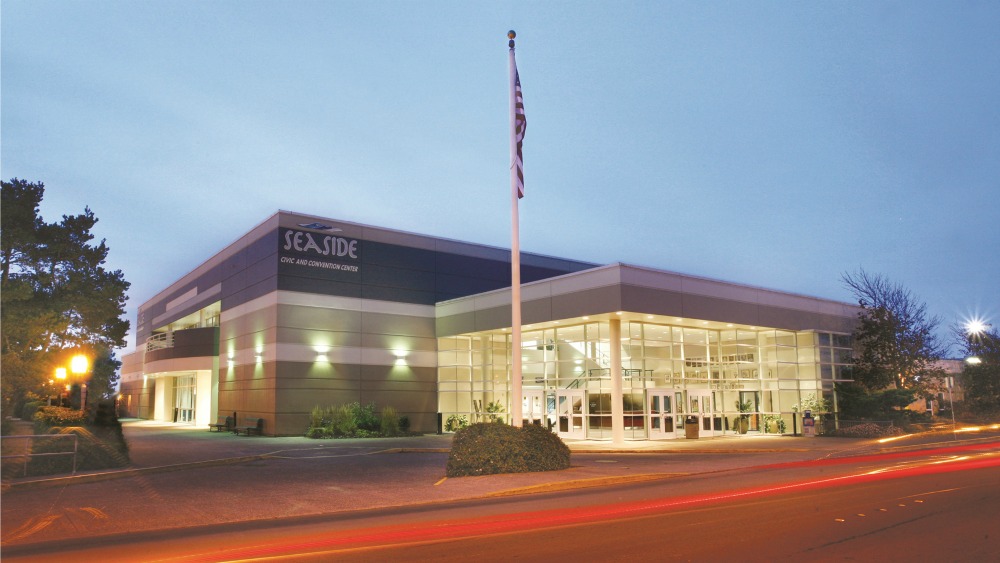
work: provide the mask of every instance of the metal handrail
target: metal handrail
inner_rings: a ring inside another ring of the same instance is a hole
[[[72,473],[75,474],[77,470],[78,436],[72,433],[69,434],[57,434],[23,435],[0,436],[0,441],[5,441],[11,439],[33,440],[36,439],[71,438],[73,441],[73,450],[65,452],[37,453],[29,451],[30,442],[26,445],[24,453],[16,455],[1,455],[0,459],[24,459],[23,473],[27,477],[27,465],[32,457],[60,456],[73,455],[72,468]]]

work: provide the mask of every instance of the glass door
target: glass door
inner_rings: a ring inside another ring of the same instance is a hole
[[[196,388],[196,381],[194,376],[180,376],[174,378],[174,398],[175,400],[173,422],[193,424],[195,420]]]
[[[524,390],[522,404],[522,425],[534,424],[539,425],[543,425],[543,421],[545,417],[545,411],[544,390]]]
[[[716,431],[717,427],[721,427],[721,423],[716,423],[715,419],[716,417],[712,398],[713,398],[711,390],[688,390],[688,395],[690,406],[690,413],[698,418],[700,424],[699,435],[702,437],[710,437],[716,435]]]
[[[585,422],[587,413],[586,402],[586,391],[581,389],[561,389],[556,391],[557,430],[557,434],[564,438],[571,439],[586,439]]]
[[[683,417],[680,412],[675,412],[675,405],[682,406],[674,401],[674,391],[662,389],[649,389],[647,395],[648,421],[647,427],[649,440],[662,439],[671,439],[676,437],[678,431],[683,432]]]

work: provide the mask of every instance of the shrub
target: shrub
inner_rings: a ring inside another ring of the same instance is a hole
[[[38,409],[43,407],[46,403],[39,401],[31,401],[23,404],[21,408],[21,413],[20,418],[23,420],[32,420],[34,416]]]
[[[85,413],[78,410],[61,407],[42,407],[34,414],[35,434],[67,435],[77,434],[76,470],[89,470],[125,467],[129,465],[128,447],[120,423],[115,415],[113,403],[99,403],[92,420],[88,421]],[[27,474],[32,475],[44,475],[73,471],[73,457],[69,455],[32,457],[29,462]],[[58,453],[72,451],[72,441],[65,438],[42,438],[35,441],[32,448],[32,453]]]
[[[354,435],[358,428],[354,412],[352,405],[343,405],[339,407],[333,407],[329,410],[330,416],[330,422],[328,427],[330,435],[336,437],[349,437]]]
[[[476,423],[460,429],[456,432],[447,463],[446,473],[448,477],[559,470],[570,467],[570,451],[560,438],[543,427],[531,425],[521,428],[495,423]]]
[[[866,438],[878,438],[901,435],[903,434],[903,430],[896,426],[883,427],[875,423],[864,423],[842,428],[826,433],[830,436],[841,437]]]
[[[52,427],[83,426],[86,422],[86,415],[85,411],[64,407],[54,406],[50,407],[39,407],[32,417],[34,424],[36,434],[47,434]]]
[[[408,417],[400,417],[394,407],[386,407],[377,413],[375,402],[365,405],[355,402],[348,404],[325,408],[317,406],[311,411],[309,427],[305,430],[305,436],[311,438],[367,438],[395,436],[408,432],[410,423]]]
[[[364,405],[356,402],[349,405],[353,414],[353,418],[357,428],[363,430],[376,432],[380,430],[381,423],[380,418],[376,412],[376,406],[374,402]]]
[[[380,430],[383,436],[394,436],[398,435],[400,430],[399,417],[397,411],[392,407],[384,407],[381,413],[380,422]]]

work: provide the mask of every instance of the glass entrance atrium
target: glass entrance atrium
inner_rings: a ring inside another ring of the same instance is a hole
[[[611,440],[612,424],[611,345],[621,346],[622,405],[626,440],[685,438],[685,423],[697,422],[700,437],[750,433],[792,433],[793,414],[824,400],[836,411],[835,382],[849,380],[850,335],[815,331],[792,331],[678,318],[675,325],[652,320],[608,320],[555,321],[522,329],[522,422],[543,425],[567,439]],[[453,431],[465,424],[500,419],[510,422],[511,330],[506,329],[438,338],[438,382],[439,409],[445,431]],[[621,342],[611,343],[611,322],[621,322]]]

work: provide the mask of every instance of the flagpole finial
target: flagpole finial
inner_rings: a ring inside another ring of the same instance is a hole
[[[507,34],[507,35],[509,39],[509,46],[510,48],[514,48],[515,44],[514,40],[516,36],[516,32],[513,30],[509,30]]]

